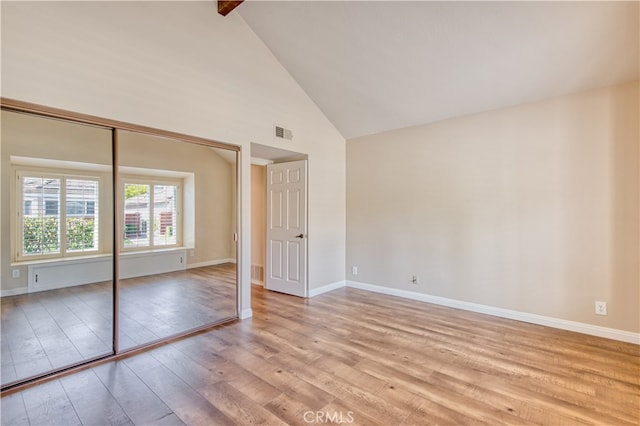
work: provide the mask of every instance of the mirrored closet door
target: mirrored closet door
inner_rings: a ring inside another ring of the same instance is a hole
[[[0,156],[0,220],[1,384],[3,392],[26,383],[33,384],[46,375],[98,360],[115,359],[119,355],[214,326],[237,318],[238,283],[237,276],[237,148],[204,139],[3,99]]]
[[[112,134],[111,129],[3,110],[1,140],[1,207],[0,211],[1,235],[1,371],[2,385],[36,376],[113,353],[113,217]]]
[[[119,271],[119,349],[129,349],[236,316],[236,244],[235,240],[236,194],[236,152],[178,140],[118,130],[118,173],[120,240]]]

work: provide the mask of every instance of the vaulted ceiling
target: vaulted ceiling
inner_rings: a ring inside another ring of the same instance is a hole
[[[351,2],[263,1],[247,1],[236,10],[346,139],[534,101],[639,79],[639,2],[557,2],[553,1],[529,2],[441,2],[355,1]]]

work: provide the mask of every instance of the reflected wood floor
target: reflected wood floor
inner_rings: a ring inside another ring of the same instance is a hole
[[[112,424],[267,425],[339,422],[367,425],[477,424],[548,425],[571,424],[621,425],[638,424],[640,389],[639,376],[640,346],[353,289],[338,290],[307,300],[253,288],[253,317],[116,362],[109,363],[2,398],[2,424]]]
[[[112,352],[112,283],[106,282],[15,296],[3,297],[1,301],[1,379],[3,384]],[[120,280],[120,349],[126,349],[233,316],[236,310],[235,300],[236,286],[235,263],[198,268],[181,271]]]

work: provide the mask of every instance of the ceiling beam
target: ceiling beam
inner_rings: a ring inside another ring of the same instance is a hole
[[[225,16],[232,11],[244,1],[244,0],[235,1],[225,0],[218,0],[218,13],[224,16]]]

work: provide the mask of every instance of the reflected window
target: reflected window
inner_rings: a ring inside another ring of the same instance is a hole
[[[42,174],[31,171],[19,171],[17,175],[18,192],[23,210],[17,216],[20,223],[18,259],[48,258],[99,251],[99,218],[97,207],[101,183],[97,177],[82,177],[51,174]]]
[[[177,181],[147,182],[140,178],[125,178],[124,187],[124,248],[129,250],[176,246],[180,244],[182,228],[180,217],[181,184]]]

